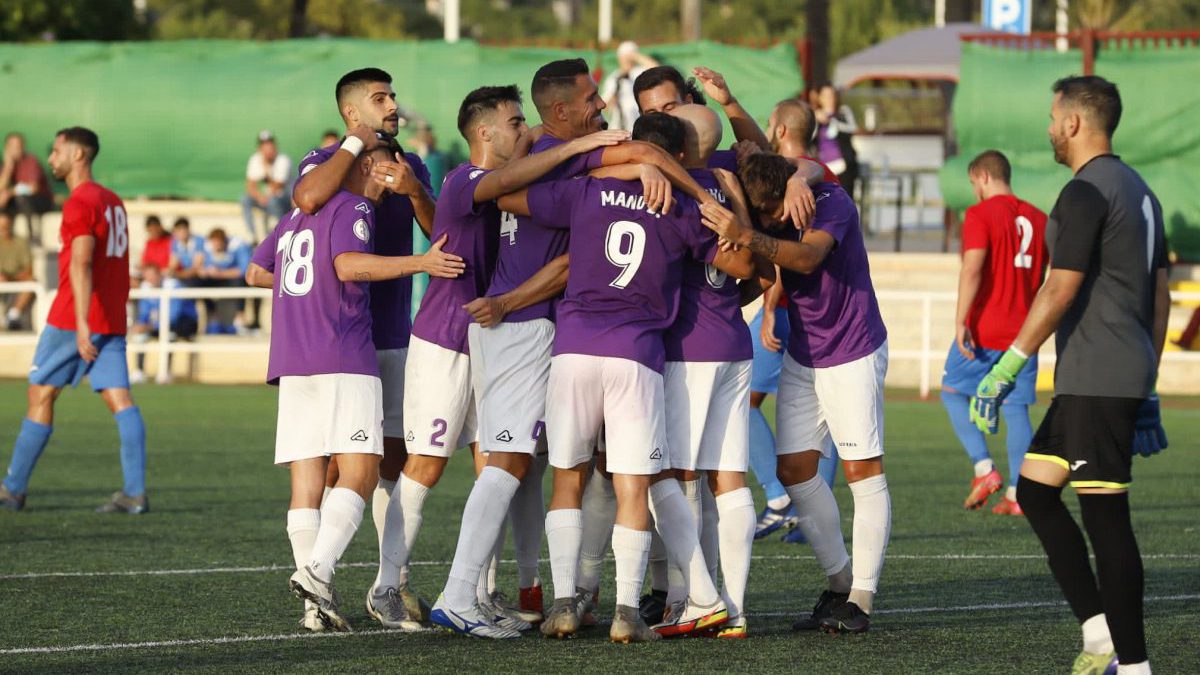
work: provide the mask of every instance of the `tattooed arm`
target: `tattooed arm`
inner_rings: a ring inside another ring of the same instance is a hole
[[[448,278],[458,277],[465,269],[465,265],[461,257],[442,251],[448,237],[444,234],[425,254],[410,256],[382,256],[361,252],[347,252],[339,254],[334,260],[334,266],[340,281],[347,282],[362,282],[383,281],[425,272],[433,276]]]
[[[829,233],[819,230],[807,230],[800,232],[800,241],[790,241],[777,238],[746,226],[736,219],[713,219],[706,218],[703,223],[725,239],[749,249],[756,254],[783,268],[802,273],[810,273],[818,269],[837,242]]]

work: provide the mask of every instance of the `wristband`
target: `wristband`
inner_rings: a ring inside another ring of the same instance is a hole
[[[346,137],[339,148],[345,150],[355,157],[356,157],[360,154],[364,147],[364,142],[356,136],[351,135]]]

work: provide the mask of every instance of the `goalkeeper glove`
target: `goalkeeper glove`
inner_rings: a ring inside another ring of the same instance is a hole
[[[980,383],[975,396],[971,399],[970,420],[982,431],[989,434],[997,434],[999,409],[1005,397],[1014,389],[1016,377],[1029,359],[1014,347],[1010,347]]]
[[[1135,424],[1135,429],[1133,449],[1138,454],[1148,457],[1159,452],[1168,447],[1168,440],[1161,422],[1160,402],[1157,394],[1153,394],[1141,404],[1138,413],[1138,417]]]

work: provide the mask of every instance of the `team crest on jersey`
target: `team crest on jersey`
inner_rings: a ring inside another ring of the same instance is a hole
[[[709,285],[715,289],[720,289],[725,285],[727,278],[727,274],[710,264],[707,264],[705,269],[706,273],[706,278]]]
[[[483,173],[483,170],[477,169],[470,172],[468,176],[469,180],[474,180]]]
[[[354,224],[353,229],[355,236],[365,243],[368,242],[369,236],[369,229],[365,219],[358,219]]]

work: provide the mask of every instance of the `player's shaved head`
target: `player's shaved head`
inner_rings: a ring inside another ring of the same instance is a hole
[[[457,121],[457,125],[460,132],[466,140],[471,141],[471,130],[483,122],[489,114],[498,110],[504,102],[514,103],[519,106],[522,102],[521,90],[514,84],[505,86],[486,86],[475,89],[466,96],[460,106]]]
[[[685,158],[703,161],[707,160],[719,145],[722,139],[722,129],[720,120],[716,113],[705,105],[693,104],[686,104],[675,108],[669,114],[683,121],[687,135],[685,141]]]
[[[806,103],[798,99],[793,98],[784,100],[777,104],[774,113],[776,127],[786,129],[788,135],[806,142],[813,137],[816,127],[816,122],[814,114],[810,106]]]
[[[686,133],[686,126],[683,121],[671,115],[664,113],[650,113],[639,116],[635,123],[632,132],[632,139],[650,143],[660,147],[672,156],[678,156],[684,152]]]
[[[382,69],[370,67],[351,71],[340,78],[335,88],[335,96],[339,109],[343,106],[346,100],[356,91],[369,84],[375,83],[392,84],[392,76]]]
[[[566,102],[570,100],[579,83],[579,76],[590,76],[586,62],[580,58],[555,61],[545,64],[536,71],[531,86],[531,97],[540,114],[545,117],[555,102]]]
[[[996,150],[986,150],[974,158],[968,166],[968,175],[986,174],[994,179],[1000,180],[1006,183],[1011,183],[1011,165],[1004,154]]]
[[[1052,87],[1053,93],[1060,95],[1060,104],[1076,112],[1095,129],[1102,132],[1111,139],[1117,128],[1123,111],[1120,95],[1116,85],[1099,76],[1077,76],[1059,79]]]

